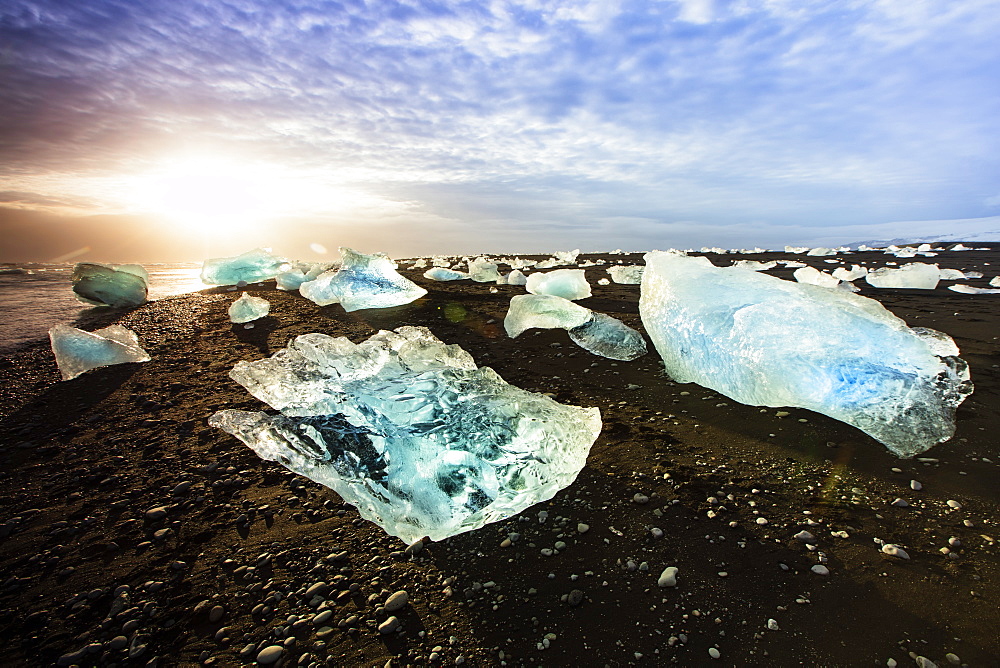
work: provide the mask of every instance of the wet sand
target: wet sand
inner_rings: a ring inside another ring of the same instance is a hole
[[[501,328],[509,299],[523,287],[427,281],[419,271],[402,271],[430,292],[406,307],[345,313],[339,306],[320,307],[265,283],[246,290],[271,302],[271,315],[249,330],[230,324],[225,310],[236,295],[222,288],[157,301],[129,312],[93,310],[78,326],[91,330],[117,321],[137,332],[153,361],[101,369],[62,383],[47,345],[0,360],[0,665],[252,665],[261,649],[281,645],[281,665],[381,666],[428,665],[827,665],[913,665],[916,656],[949,666],[949,653],[968,666],[997,665],[1000,655],[998,523],[1000,444],[1000,295],[965,295],[946,290],[877,290],[858,280],[863,295],[876,298],[911,325],[939,329],[954,337],[971,369],[975,392],[959,409],[957,436],[913,460],[899,460],[863,432],[813,412],[746,407],[696,385],[676,385],[663,375],[656,351],[631,363],[600,359],[573,345],[563,330],[531,330],[511,341]],[[447,343],[457,343],[512,384],[576,405],[600,407],[605,425],[578,480],[551,500],[506,521],[406,554],[402,543],[364,520],[333,492],[261,459],[236,439],[205,424],[214,410],[265,408],[226,375],[236,362],[273,354],[295,335],[316,331],[360,341],[379,330],[424,325]],[[938,262],[942,267],[984,271],[985,278],[963,282],[983,288],[1000,270],[1000,244],[992,249],[903,260],[872,252],[838,256],[847,263]],[[596,285],[605,268],[587,269],[595,295],[579,303],[642,330],[638,312],[639,285]],[[828,270],[824,258],[772,254],[712,257],[718,265],[733,259],[795,259]],[[390,593],[405,589],[409,602],[397,612],[382,609]],[[679,568],[676,587],[659,587],[656,580],[667,565]],[[909,560],[884,555],[877,541],[901,545]],[[606,261],[642,264],[641,255],[607,255]],[[400,629],[383,635],[377,626],[396,616]],[[793,537],[804,529],[816,538],[812,546]],[[822,561],[829,575],[811,572]],[[768,272],[790,279],[791,269]]]

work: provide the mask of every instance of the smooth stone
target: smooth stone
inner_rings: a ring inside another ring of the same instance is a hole
[[[570,606],[575,607],[579,605],[583,602],[584,596],[584,592],[578,589],[573,589],[569,594],[567,598],[567,602]]]
[[[893,544],[886,544],[882,546],[881,551],[885,554],[907,560],[911,559],[909,556],[904,550],[898,546]]]
[[[720,651],[716,648],[712,647],[713,648],[709,648],[708,652],[711,658],[714,659],[718,659],[722,656],[721,655]]]
[[[678,567],[669,566],[663,571],[659,577],[657,583],[659,587],[675,587],[677,583],[677,575],[679,571]]]
[[[577,525],[577,529],[578,533],[583,534],[589,531],[590,527],[586,524],[584,523],[580,523]]]
[[[378,630],[380,634],[388,634],[393,632],[399,628],[400,622],[398,618],[392,615],[378,626]]]
[[[829,569],[825,566],[821,564],[817,564],[812,566],[810,570],[814,573],[818,575],[826,576],[830,574]]]
[[[408,601],[408,593],[403,589],[392,594],[387,600],[383,607],[386,612],[394,612],[404,607]]]
[[[145,519],[150,521],[154,521],[165,518],[168,513],[167,508],[163,506],[155,507],[150,509],[145,512]]]
[[[265,648],[259,652],[256,658],[256,662],[260,665],[269,665],[277,662],[283,655],[285,651],[285,647],[278,645],[272,645]]]
[[[209,623],[215,623],[221,620],[225,614],[225,607],[217,605],[210,609],[209,614]]]

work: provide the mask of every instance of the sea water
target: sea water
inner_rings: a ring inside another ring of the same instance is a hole
[[[24,347],[40,342],[47,342],[48,329],[57,324],[72,324],[84,314],[109,308],[89,306],[78,301],[73,292],[71,279],[73,264],[56,264],[29,263],[14,265],[8,264],[0,265],[0,272],[16,268],[23,269],[26,273],[0,273],[0,355],[9,355]],[[174,295],[206,289],[199,277],[201,264],[188,263],[184,264],[143,264],[150,276],[148,297],[150,301]]]

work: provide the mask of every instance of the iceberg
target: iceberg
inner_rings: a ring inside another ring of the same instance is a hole
[[[425,328],[404,326],[392,331],[382,331],[359,344],[317,333],[298,336],[270,358],[237,364],[229,375],[280,414],[224,410],[212,415],[208,423],[235,435],[265,460],[276,461],[295,472],[333,489],[365,517],[408,544],[427,536],[436,541],[513,516],[531,505],[549,499],[576,479],[602,426],[599,409],[563,405],[548,397],[511,386],[490,368],[478,368],[470,355],[457,345],[446,345]]]
[[[678,382],[697,382],[744,404],[763,406],[794,406],[812,410],[858,427],[886,445],[896,455],[907,459],[953,436],[955,409],[972,391],[967,364],[957,357],[959,350],[948,335],[922,328],[912,329],[876,301],[846,292],[786,281],[771,276],[711,265],[707,260],[654,252],[647,254],[639,307],[645,328],[664,361],[667,372]]]
[[[831,275],[809,266],[796,269],[793,273],[793,276],[797,282],[815,285],[827,288],[837,288],[841,283],[840,279],[836,278]]]
[[[480,257],[468,262],[469,276],[474,282],[495,282],[499,277],[498,266],[484,257]]]
[[[466,273],[440,267],[433,267],[424,272],[423,276],[428,279],[438,281],[449,281],[470,279],[470,275]]]
[[[852,281],[866,276],[868,272],[867,268],[861,265],[853,264],[850,269],[843,267],[836,268],[832,273],[833,277],[846,282]]]
[[[74,292],[78,300],[84,303],[101,306],[105,305],[117,308],[127,308],[139,306],[147,300],[149,275],[144,268],[137,264],[121,265],[107,265],[95,263],[79,263],[74,266],[71,280]]]
[[[201,276],[202,282],[207,285],[235,285],[241,282],[251,283],[274,278],[288,267],[287,261],[272,254],[267,250],[258,248],[234,257],[216,258],[204,260]]]
[[[770,261],[766,262],[750,260],[738,260],[732,265],[740,268],[755,271],[764,271],[775,268],[779,263],[776,261]]]
[[[514,269],[506,276],[507,284],[511,285],[522,286],[526,285],[527,281],[527,276],[518,269]]]
[[[867,282],[874,287],[883,288],[935,289],[940,279],[940,270],[937,264],[909,263],[896,268],[885,267],[869,271],[865,277]]]
[[[641,334],[613,317],[592,311],[564,298],[551,295],[528,295],[516,295],[511,300],[508,312],[504,320],[504,328],[510,338],[515,338],[530,328],[554,329],[559,328],[566,329],[570,337],[577,345],[594,354],[608,358],[623,361],[631,361],[647,353],[647,345]]]
[[[614,282],[620,284],[631,284],[636,285],[641,283],[641,279],[642,273],[645,267],[636,265],[628,265],[626,266],[615,266],[611,267],[606,270]]]
[[[91,332],[60,324],[50,328],[49,335],[52,349],[63,380],[70,380],[94,368],[133,362],[145,362],[152,359],[139,344],[137,333],[120,325],[113,325]]]
[[[585,270],[575,269],[561,269],[556,271],[534,273],[527,277],[526,290],[534,294],[544,294],[556,296],[571,300],[576,300],[586,298],[592,295],[590,286],[585,277]]]
[[[228,310],[231,322],[236,323],[246,323],[264,317],[269,313],[270,303],[265,299],[258,297],[243,293],[241,297],[234,301]]]
[[[820,247],[809,249],[806,255],[809,256],[825,256],[836,255],[839,250],[830,248]]]
[[[321,306],[340,303],[348,313],[361,309],[392,307],[409,303],[425,295],[427,291],[398,273],[394,262],[384,253],[363,254],[346,247],[341,247],[340,251],[343,258],[340,268],[320,274],[315,280],[303,283],[299,289],[301,295]]]

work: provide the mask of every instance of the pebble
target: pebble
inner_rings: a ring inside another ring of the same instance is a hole
[[[657,539],[662,538],[664,534],[663,530],[657,527],[654,527],[649,530],[652,536]]]
[[[398,618],[394,616],[391,616],[379,625],[378,628],[379,633],[385,635],[393,632],[399,628],[400,622]]]
[[[271,645],[261,650],[256,657],[257,664],[262,665],[269,665],[277,662],[281,658],[284,653],[284,647],[277,645]]]
[[[219,605],[215,605],[209,612],[209,623],[215,623],[221,620],[225,614],[225,608]]]
[[[803,530],[794,535],[794,538],[799,541],[805,543],[812,543],[816,541],[815,536],[807,531]]]
[[[408,594],[405,590],[401,590],[390,595],[383,607],[386,612],[393,612],[401,609],[408,603]]]
[[[896,498],[891,504],[892,506],[901,507],[909,507],[910,504],[905,500],[901,498]]]
[[[814,573],[818,575],[826,576],[830,574],[829,569],[825,566],[821,564],[817,564],[812,566],[810,570]]]
[[[773,631],[779,631],[780,629],[778,623],[775,619],[772,618],[767,620],[766,626],[768,630]]]
[[[919,491],[922,490],[922,484],[916,480],[911,480],[910,483],[910,488],[915,491]]]
[[[159,506],[150,509],[145,512],[145,519],[150,521],[154,521],[162,519],[166,517],[168,513],[167,509],[163,506]]]
[[[424,543],[422,539],[418,539],[409,545],[407,547],[404,551],[405,554],[410,555],[414,555],[420,553],[424,547]]]
[[[960,665],[962,660],[958,656],[953,653],[946,653],[945,658],[949,664],[954,665]]]
[[[718,659],[722,656],[721,655],[720,651],[716,648],[712,647],[708,649],[709,656],[713,659]]]
[[[675,587],[677,583],[677,575],[679,571],[678,567],[670,566],[663,571],[659,577],[657,583],[659,587]]]
[[[114,651],[119,650],[125,648],[128,644],[128,638],[123,635],[119,635],[109,641],[108,648]]]
[[[882,546],[881,551],[885,554],[906,560],[910,559],[909,555],[904,550],[898,546],[893,544],[886,544]]]
[[[577,525],[577,529],[578,533],[583,534],[587,533],[590,529],[589,525],[588,525],[584,523],[580,523]]]
[[[640,493],[636,493],[633,497],[632,501],[637,504],[642,505],[646,505],[649,501],[649,497],[645,495]]]
[[[567,598],[567,603],[571,606],[575,607],[579,605],[583,601],[584,595],[584,591],[577,589],[573,589],[569,594]]]
[[[954,509],[961,509],[962,505],[958,502],[954,500],[948,500],[947,503],[948,506]]]

